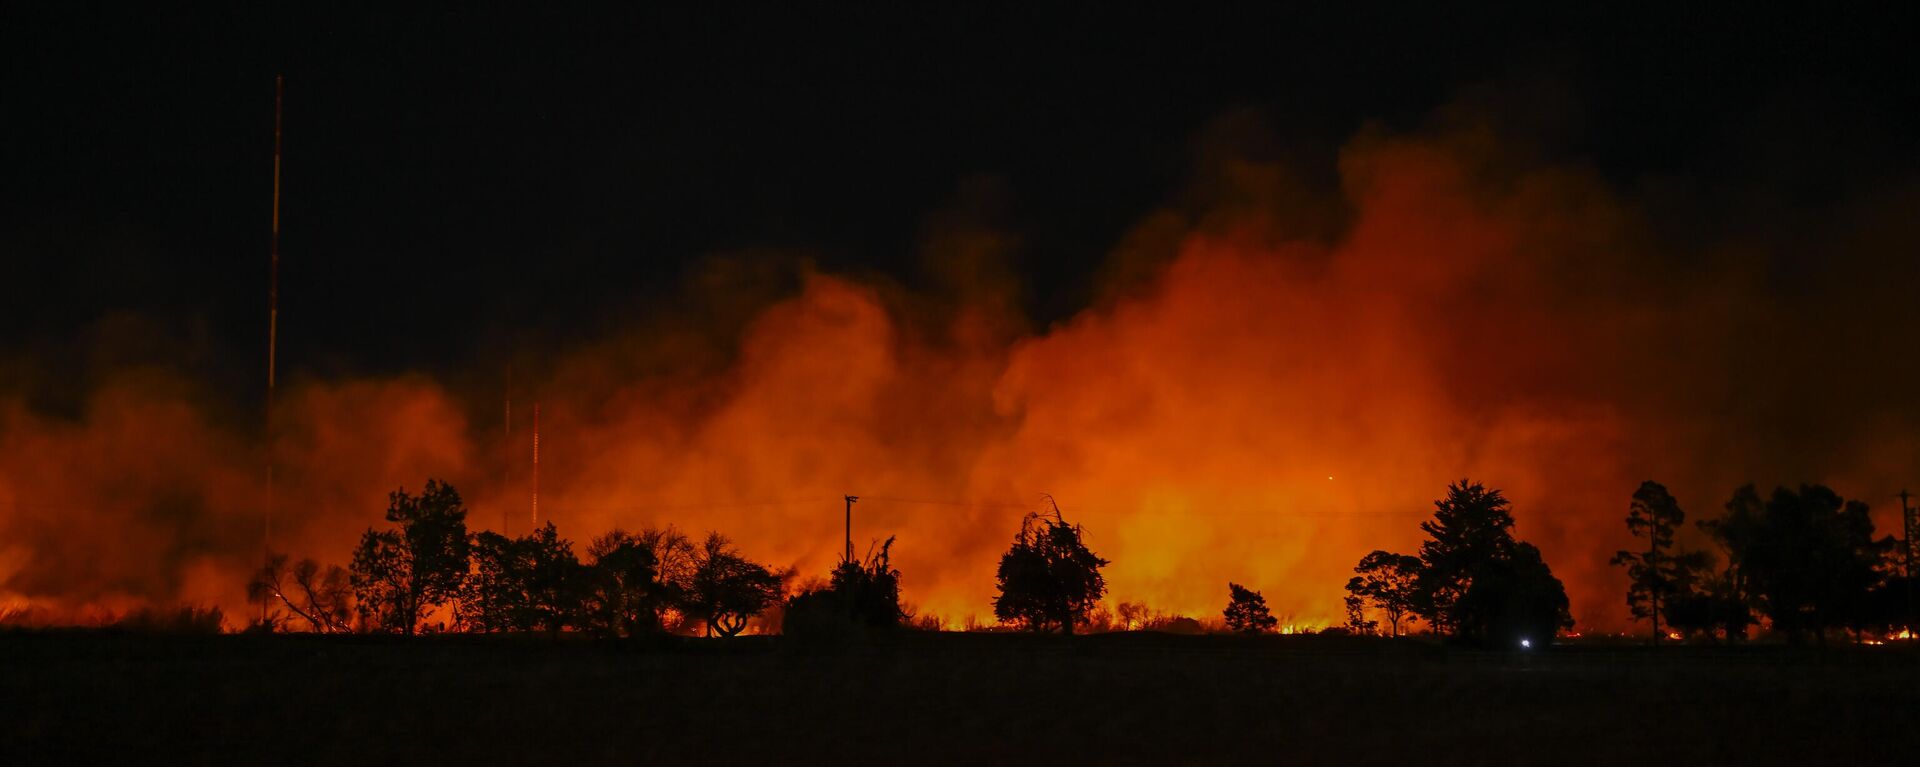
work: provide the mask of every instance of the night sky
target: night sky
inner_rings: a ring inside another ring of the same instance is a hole
[[[1912,14],[1860,6],[1756,14],[1735,6],[1620,13],[1185,8],[1127,11],[1052,2],[1033,9],[626,9],[589,15],[484,3],[459,12],[291,10],[245,4],[186,13],[66,4],[0,10],[0,596],[63,609],[202,602],[240,614],[262,547],[342,563],[392,491],[435,478],[458,485],[478,527],[525,532],[538,516],[581,544],[614,527],[724,531],[754,556],[801,573],[825,572],[843,549],[843,495],[861,495],[864,533],[898,535],[907,598],[957,620],[990,605],[991,565],[1043,492],[1085,526],[1114,564],[1111,595],[1190,615],[1217,614],[1222,582],[1252,583],[1307,623],[1339,620],[1339,589],[1368,550],[1410,550],[1438,492],[1465,476],[1510,493],[1519,531],[1567,582],[1576,620],[1601,631],[1629,626],[1611,551],[1633,542],[1619,519],[1641,481],[1665,482],[1695,522],[1722,508],[1735,488],[1825,483],[1871,505],[1878,531],[1896,530],[1898,491],[1919,481],[1920,82],[1907,75]],[[275,75],[286,78],[278,390],[264,407]],[[531,471],[534,403],[543,404],[539,492]]]
[[[282,360],[292,376],[452,370],[533,338],[588,337],[672,302],[699,263],[725,253],[780,253],[836,272],[873,273],[914,287],[930,280],[919,252],[931,222],[956,214],[1010,233],[1025,312],[1038,328],[1085,307],[1109,251],[1144,213],[1187,203],[1201,137],[1233,115],[1256,115],[1265,133],[1259,147],[1331,182],[1338,145],[1366,125],[1416,129],[1442,106],[1491,91],[1545,157],[1589,163],[1620,188],[1674,201],[1651,209],[1661,231],[1705,240],[1745,221],[1758,194],[1794,210],[1812,210],[1909,177],[1915,167],[1916,83],[1896,73],[1911,26],[1866,10],[1752,17],[1743,9],[1697,9],[1634,17],[1535,12],[1471,16],[1381,9],[1336,17],[1298,11],[1109,13],[1090,4],[1047,4],[1041,12],[716,10],[685,14],[651,8],[584,16],[494,3],[452,14],[283,12],[246,5],[184,16],[82,3],[4,11],[4,187],[0,345],[54,383],[107,363],[158,362],[243,390],[262,367],[273,75],[286,75]]]

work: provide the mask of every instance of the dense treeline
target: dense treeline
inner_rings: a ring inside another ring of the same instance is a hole
[[[1911,574],[1902,572],[1907,553],[1902,542],[1888,535],[1876,538],[1866,502],[1844,499],[1826,486],[1777,487],[1764,501],[1753,484],[1737,489],[1718,516],[1694,523],[1719,551],[1682,549],[1675,539],[1687,516],[1664,486],[1648,480],[1634,493],[1626,523],[1630,534],[1645,541],[1644,546],[1618,552],[1612,561],[1627,568],[1631,584],[1626,598],[1635,618],[1651,621],[1654,642],[1662,638],[1662,620],[1679,638],[1704,637],[1736,641],[1745,638],[1757,615],[1790,640],[1824,642],[1832,629],[1889,636],[1911,619]]]
[[[390,494],[385,528],[365,531],[347,569],[272,555],[250,583],[249,597],[268,609],[262,626],[321,632],[577,632],[616,638],[697,632],[710,636],[739,635],[758,617],[764,629],[803,639],[849,640],[910,626],[940,628],[937,619],[917,619],[901,602],[901,572],[891,564],[892,537],[861,558],[848,555],[825,578],[794,586],[798,574],[754,562],[717,531],[697,541],[671,527],[612,531],[591,540],[582,557],[551,523],[519,538],[467,530],[465,506],[455,488],[431,479],[418,496],[400,490]],[[1822,640],[1833,629],[1885,636],[1905,624],[1909,583],[1894,555],[1900,544],[1890,536],[1875,538],[1866,503],[1845,500],[1821,485],[1777,489],[1764,501],[1752,485],[1739,489],[1718,517],[1695,522],[1694,530],[1719,550],[1687,549],[1678,542],[1687,516],[1666,488],[1649,480],[1632,495],[1625,526],[1640,545],[1612,556],[1628,575],[1627,603],[1636,619],[1651,621],[1656,641],[1665,627],[1679,637],[1744,638],[1759,620],[1793,641]],[[1549,642],[1573,626],[1566,592],[1535,546],[1514,536],[1511,504],[1500,490],[1464,479],[1450,485],[1420,529],[1427,535],[1415,554],[1375,550],[1361,558],[1346,586],[1347,624],[1330,631],[1395,636],[1418,630],[1468,643],[1525,648]],[[1108,612],[1102,559],[1087,546],[1083,527],[1069,522],[1049,497],[1049,510],[1027,515],[997,567],[994,615],[1004,627],[1039,632],[1127,630],[1202,631],[1202,623],[1127,602]],[[1220,628],[1256,635],[1281,629],[1262,592],[1231,582]]]
[[[1776,489],[1764,500],[1752,484],[1738,489],[1717,517],[1696,521],[1695,530],[1717,550],[1687,549],[1677,540],[1688,517],[1665,486],[1648,480],[1632,494],[1625,523],[1630,536],[1642,544],[1616,553],[1609,562],[1626,569],[1629,585],[1625,599],[1635,619],[1650,621],[1652,638],[1744,640],[1763,617],[1767,628],[1793,642],[1824,642],[1834,629],[1862,635],[1893,636],[1910,624],[1913,606],[1906,545],[1889,535],[1876,538],[1867,503],[1845,499],[1821,484]],[[1531,643],[1571,627],[1565,594],[1535,547],[1513,538],[1509,504],[1499,491],[1464,481],[1452,485],[1422,529],[1430,535],[1416,556],[1375,550],[1362,558],[1347,586],[1348,630],[1397,635],[1412,623],[1424,623],[1431,631],[1467,641]]]
[[[1389,635],[1400,635],[1403,624],[1417,619],[1439,633],[1467,642],[1528,646],[1547,641],[1573,625],[1563,584],[1550,571],[1537,548],[1514,537],[1510,503],[1500,491],[1464,479],[1449,486],[1447,496],[1435,502],[1434,518],[1419,525],[1430,538],[1422,543],[1417,556],[1375,550],[1362,558],[1347,586],[1348,630],[1364,633],[1378,633],[1378,622],[1364,617],[1369,606],[1386,619]]]
[[[583,562],[550,522],[522,538],[466,530],[466,508],[454,487],[431,479],[417,497],[402,490],[391,493],[386,517],[392,528],[366,530],[347,570],[324,568],[308,559],[289,567],[285,556],[270,557],[249,588],[254,602],[278,607],[284,615],[267,619],[269,627],[297,620],[302,628],[327,634],[352,630],[413,634],[425,629],[482,632],[576,631],[626,637],[659,634],[700,625],[708,635],[735,635],[781,598],[792,573],[778,573],[747,558],[723,535],[711,532],[698,544],[671,527],[633,533],[616,529],[592,541]]]

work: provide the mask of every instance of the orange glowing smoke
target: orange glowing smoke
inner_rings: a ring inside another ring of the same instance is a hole
[[[1217,617],[1230,579],[1261,590],[1289,626],[1336,623],[1349,568],[1371,548],[1414,550],[1420,522],[1448,481],[1468,476],[1505,489],[1515,503],[1518,536],[1536,542],[1569,589],[1582,627],[1624,628],[1623,577],[1605,561],[1627,542],[1621,522],[1631,490],[1644,478],[1667,482],[1695,518],[1712,512],[1737,483],[1825,481],[1856,497],[1891,490],[1914,463],[1912,405],[1890,404],[1874,422],[1781,423],[1774,415],[1901,401],[1809,370],[1775,371],[1779,354],[1816,346],[1861,318],[1800,316],[1764,300],[1774,288],[1735,244],[1687,258],[1663,250],[1641,216],[1586,171],[1506,159],[1485,132],[1462,128],[1428,139],[1365,134],[1342,151],[1336,200],[1225,190],[1214,209],[1155,213],[1124,249],[1123,275],[1094,307],[1041,332],[1022,333],[989,258],[959,245],[957,297],[914,295],[892,284],[807,271],[798,291],[759,306],[723,354],[665,327],[638,331],[543,359],[542,514],[577,542],[617,525],[724,530],[752,557],[819,575],[839,556],[842,495],[856,494],[855,545],[894,534],[907,599],[948,618],[988,614],[994,564],[1027,510],[1050,492],[1110,566],[1110,597],[1198,617]],[[203,394],[137,376],[98,390],[77,420],[38,416],[17,402],[0,405],[0,598],[87,606],[169,600],[218,603],[241,615],[244,574],[258,556],[259,451],[193,407]],[[477,526],[529,505],[529,487],[500,479],[527,450],[467,424],[463,412],[491,412],[497,391],[460,392],[421,377],[296,383],[280,406],[280,549],[343,563],[359,531],[380,521],[385,491],[443,477],[465,491]],[[1223,185],[1270,171],[1232,159]],[[1342,222],[1293,231],[1308,207]]]

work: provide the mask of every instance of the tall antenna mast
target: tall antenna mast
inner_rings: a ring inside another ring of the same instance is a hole
[[[265,422],[267,459],[266,464],[266,500],[263,524],[263,550],[266,556],[271,557],[272,526],[274,506],[274,440],[273,417],[277,359],[278,275],[279,254],[281,169],[282,163],[282,113],[284,89],[283,75],[275,75],[274,141],[270,254],[269,314],[269,332]]]
[[[509,451],[512,450],[512,415],[511,396],[512,390],[511,363],[505,367],[504,406],[504,439]],[[510,499],[512,491],[512,467],[516,459],[512,459],[510,451],[505,464],[504,490],[506,498]],[[503,504],[500,534],[511,536],[511,500]]]
[[[529,532],[538,527],[539,465],[539,448],[540,444],[539,423],[540,403],[536,401],[533,409],[532,474],[531,521],[532,525]]]

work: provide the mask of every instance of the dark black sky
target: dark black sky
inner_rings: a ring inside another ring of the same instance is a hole
[[[971,179],[995,178],[1005,195],[1001,225],[1021,238],[1016,260],[1032,319],[1041,324],[1079,309],[1102,260],[1131,223],[1175,195],[1191,170],[1194,137],[1223,113],[1257,109],[1286,144],[1330,174],[1337,146],[1368,120],[1409,128],[1474,86],[1526,83],[1561,97],[1574,117],[1555,129],[1553,151],[1591,163],[1624,189],[1671,178],[1710,192],[1789,174],[1789,192],[1817,198],[1911,169],[1917,89],[1898,73],[1913,26],[1870,10],[1787,12],[1759,19],[1731,7],[1624,17],[1554,12],[1472,16],[1380,10],[1333,17],[1280,8],[1257,14],[1171,10],[1115,16],[1085,4],[1048,5],[1043,12],[666,10],[641,6],[592,16],[479,3],[458,14],[286,12],[247,5],[189,15],[79,3],[4,10],[4,210],[0,210],[0,356],[54,356],[86,344],[119,316],[156,322],[213,376],[257,371],[263,338],[273,74],[287,75],[283,299],[286,360],[295,373],[375,372],[456,367],[515,334],[589,334],[675,294],[691,265],[713,252],[770,249],[809,253],[828,269],[885,272],[911,285],[925,280],[915,251],[926,225]]]

